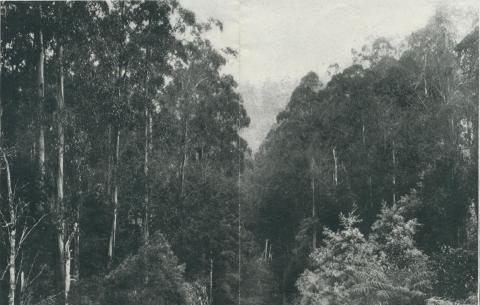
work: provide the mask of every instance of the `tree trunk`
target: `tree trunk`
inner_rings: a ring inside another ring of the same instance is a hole
[[[2,42],[1,31],[2,33],[1,24],[1,12],[2,6],[0,3],[0,147],[2,147],[3,135],[2,121],[3,115],[3,105],[1,97],[2,95],[2,81],[3,65]]]
[[[312,221],[314,221],[312,225],[312,249],[316,249],[317,245],[317,239],[316,220],[316,216],[315,195],[315,181],[314,172],[315,164],[315,160],[316,159],[312,158],[311,165],[311,178],[312,198]]]
[[[40,186],[42,193],[44,189],[45,177],[45,137],[44,114],[44,99],[45,95],[44,74],[44,57],[45,59],[44,50],[43,33],[41,29],[38,32],[38,37],[37,41],[38,47],[37,75],[37,87],[38,109],[38,122],[39,126],[38,143],[38,163],[40,174]],[[41,9],[41,5],[40,8],[40,19],[42,14]]]
[[[180,194],[182,198],[184,194],[185,184],[185,170],[187,163],[187,159],[188,139],[188,117],[189,116],[185,115],[184,125],[183,146],[183,153],[181,167],[181,177]]]
[[[265,260],[268,258],[268,244],[269,240],[267,239],[265,239],[265,245],[264,252],[263,256]]]
[[[312,220],[314,221],[312,231],[313,231],[312,238],[312,249],[316,249],[317,245],[317,239],[316,220],[316,216],[315,197],[315,181],[313,177],[312,180]]]
[[[369,184],[369,192],[370,202],[370,206],[373,207],[373,184],[372,177],[370,174],[368,182]]]
[[[333,175],[334,185],[337,186],[338,184],[338,161],[336,153],[336,149],[335,147],[332,149],[332,153],[334,161],[334,171]]]
[[[392,172],[392,189],[393,201],[393,205],[396,201],[396,155],[395,146],[395,142],[396,141],[392,140],[392,163],[393,167]]]
[[[71,257],[70,242],[65,243],[65,270],[64,287],[65,285],[64,294],[64,305],[68,305],[69,301],[69,296],[71,281]]]
[[[118,206],[118,178],[117,178],[119,154],[120,136],[120,132],[117,127],[117,129],[115,132],[115,153],[113,157],[112,174],[112,180],[113,186],[112,195],[113,211],[113,215],[112,226],[109,240],[108,255],[109,265],[112,261],[114,256],[114,251],[116,239],[117,222]]]
[[[26,303],[25,301],[26,297],[25,293],[26,287],[25,278],[25,274],[23,270],[20,273],[20,304],[24,304]]]
[[[58,53],[59,65],[59,92],[57,100],[58,104],[58,115],[57,119],[58,129],[58,162],[57,185],[57,208],[60,221],[60,229],[58,235],[58,244],[60,252],[60,260],[63,261],[62,267],[64,291],[64,304],[68,305],[68,299],[70,290],[71,278],[71,249],[70,245],[75,233],[75,229],[69,236],[67,232],[66,210],[64,200],[64,153],[65,145],[63,120],[64,122],[64,79],[63,56],[63,48],[60,44]]]
[[[209,298],[210,304],[213,304],[213,258],[210,258],[210,275]]]
[[[366,141],[366,137],[365,128],[365,124],[362,124],[362,142],[365,149]]]
[[[16,266],[15,261],[17,253],[16,236],[16,221],[17,223],[16,207],[14,206],[14,202],[11,184],[11,177],[9,164],[5,154],[6,153],[2,151],[4,162],[5,162],[7,178],[7,190],[8,202],[10,213],[9,234],[9,241],[10,251],[8,259],[9,273],[9,290],[8,299],[9,305],[15,305],[16,276]]]
[[[78,282],[80,279],[80,234],[78,233],[79,234],[75,234],[74,241],[75,241],[74,246],[74,254],[73,259],[74,263],[73,278]],[[78,205],[76,209],[76,218],[75,223],[79,225],[80,223],[80,205]]]
[[[424,87],[424,91],[425,97],[428,97],[428,93],[427,76],[427,54],[425,54],[424,57],[423,77]]]
[[[59,227],[57,239],[58,241],[60,267],[60,273],[63,279],[67,278],[66,277],[64,266],[65,260],[65,255],[64,251],[65,242],[66,226],[64,200],[63,184],[64,180],[64,140],[63,117],[64,103],[63,70],[63,66],[62,62],[63,58],[63,47],[60,45],[58,52],[58,58],[60,66],[59,73],[59,92],[57,98],[57,120],[58,142],[57,151],[58,149],[58,155],[57,184],[57,215],[59,219]]]
[[[78,224],[76,221],[72,230],[64,244],[65,258],[65,262],[64,269],[65,267],[64,289],[64,304],[67,305],[69,304],[69,296],[71,285],[71,264],[72,260],[71,253],[71,245],[72,241],[78,234]]]
[[[152,127],[152,120],[149,100],[148,91],[148,85],[149,77],[148,73],[149,65],[150,53],[150,49],[151,48],[147,47],[145,56],[145,66],[144,85],[145,119],[144,134],[145,138],[144,157],[144,202],[143,213],[144,211],[143,222],[143,234],[144,244],[148,243],[149,237],[149,204],[150,198],[149,175],[149,156],[151,152],[152,147],[150,142]],[[151,22],[149,19],[149,25]]]
[[[113,212],[112,225],[109,239],[108,250],[108,266],[113,262],[116,238],[118,211],[118,194],[119,190],[118,181],[119,145],[120,147],[120,128],[117,123],[115,126],[109,125],[108,134],[109,139],[108,140],[109,145],[108,149],[109,157],[108,155],[107,192],[107,196],[111,196],[111,200],[113,207]],[[118,70],[118,81],[122,80],[122,67],[120,64]],[[119,86],[117,94],[118,102],[121,103],[121,90]],[[114,138],[114,152],[112,156],[111,146],[112,140],[112,134]],[[122,4],[122,16],[123,14],[123,6]]]
[[[106,197],[108,198],[107,202],[108,201],[110,200],[111,192],[111,188],[112,160],[112,127],[110,123],[107,128],[107,157],[108,155],[107,162],[106,185],[105,189],[106,191]]]
[[[149,238],[149,230],[148,226],[149,218],[149,202],[150,198],[149,175],[149,156],[152,148],[151,143],[152,119],[150,111],[149,112],[148,107],[145,111],[145,126],[144,135],[145,137],[144,158],[144,207],[143,234],[144,242],[147,243]]]

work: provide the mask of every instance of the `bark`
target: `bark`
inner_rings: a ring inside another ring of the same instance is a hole
[[[117,129],[115,132],[115,153],[113,157],[112,172],[112,179],[113,187],[112,192],[113,214],[112,226],[109,241],[108,254],[108,258],[110,264],[113,259],[114,255],[114,251],[116,239],[117,222],[118,206],[118,180],[117,176],[118,168],[119,153],[120,137],[120,131]]]

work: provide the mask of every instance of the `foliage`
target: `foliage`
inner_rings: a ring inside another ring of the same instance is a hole
[[[165,303],[186,304],[185,285],[183,276],[184,272],[184,266],[179,264],[178,260],[172,251],[168,243],[161,233],[156,233],[152,237],[148,245],[140,247],[138,254],[129,257],[107,275],[105,286],[105,304],[152,304]]]
[[[416,231],[417,223],[415,219],[405,220],[403,214],[403,207],[395,204],[389,208],[384,204],[378,218],[373,224],[369,239],[373,243],[375,250],[382,258],[382,263],[388,276],[391,280],[393,285],[401,287],[400,292],[389,300],[389,304],[403,304],[407,303],[412,304],[416,302],[422,304],[426,295],[431,292],[432,282],[431,280],[432,276],[428,263],[428,256],[416,247],[414,239]],[[402,293],[403,290],[408,293]]]
[[[70,304],[206,304],[222,305],[235,304],[240,290],[245,303],[266,305],[298,299],[301,304],[420,304],[430,295],[459,300],[470,299],[477,284],[478,159],[478,24],[464,37],[458,40],[447,10],[439,9],[426,26],[407,37],[400,48],[383,37],[354,53],[353,64],[342,71],[333,65],[336,71],[325,84],[313,71],[301,79],[254,158],[241,134],[250,122],[235,78],[223,72],[229,57],[237,55],[234,49],[217,50],[204,34],[224,26],[216,19],[203,23],[175,0],[150,1],[69,2],[5,2],[2,6],[0,146],[16,151],[10,160],[16,195],[26,215],[13,227],[18,231],[49,214],[34,230],[15,259],[18,274],[25,276],[24,288],[18,280],[17,299],[27,304],[59,304],[63,282],[57,241],[59,223],[54,211],[60,137],[57,125],[64,126],[64,222],[81,224],[72,249],[72,285]],[[284,99],[285,87],[268,85],[261,90],[265,99]],[[1,231],[0,261],[6,262],[10,245],[6,230]],[[64,79],[65,110],[57,109],[61,75]],[[264,240],[269,244],[268,258],[258,259]],[[0,174],[0,198],[6,198],[5,176]],[[44,133],[45,174],[41,171],[42,129]],[[336,218],[356,205],[358,215]],[[322,247],[312,250],[314,233]],[[107,256],[110,240],[114,240],[111,257]],[[147,240],[145,228],[157,233]],[[1,213],[7,215],[6,204],[0,204]],[[1,282],[0,289],[8,291],[7,282]]]
[[[432,268],[435,272],[434,291],[435,295],[446,298],[458,300],[467,298],[471,294],[476,292],[478,279],[477,270],[478,268],[477,251],[472,249],[454,248],[445,246],[440,249],[440,251],[432,256]]]
[[[278,304],[280,301],[280,292],[271,268],[270,259],[263,257],[261,258],[253,258],[246,262],[244,269],[244,280],[242,286],[242,292],[244,296],[242,299],[242,303],[248,305],[261,305]]]
[[[396,206],[389,208],[384,206],[378,220],[372,225],[372,232],[367,240],[355,225],[359,223],[359,219],[355,214],[351,214],[347,217],[341,215],[341,223],[344,228],[337,232],[325,229],[323,245],[312,253],[310,266],[300,277],[296,283],[300,294],[300,304],[423,304],[431,285],[429,281],[430,275],[427,265],[427,257],[413,245],[413,237],[415,230],[415,221],[405,221]]]
[[[441,246],[467,249],[474,233],[474,219],[470,210],[478,210],[478,196],[477,157],[478,119],[475,115],[478,111],[478,25],[474,26],[464,39],[458,40],[447,10],[439,9],[425,27],[411,34],[400,48],[382,37],[354,54],[354,64],[333,75],[325,85],[313,84],[319,78],[309,73],[292,93],[289,103],[277,117],[277,123],[270,131],[255,158],[254,185],[251,192],[260,194],[256,209],[258,221],[253,229],[260,240],[268,239],[273,241],[275,255],[272,263],[276,276],[288,298],[294,298],[296,294],[294,283],[304,267],[309,249],[307,240],[313,236],[313,228],[328,228],[334,231],[341,227],[336,215],[357,206],[359,215],[364,221],[358,226],[366,234],[375,229],[372,225],[382,210],[382,201],[391,208],[397,204],[392,226],[406,219],[417,219],[405,222],[400,231],[388,234],[401,234],[404,238],[397,243],[378,241],[395,261],[393,252],[406,253],[405,262],[396,261],[398,281],[415,290],[426,283],[422,278],[428,270],[425,266],[426,257],[438,252]],[[412,260],[419,264],[414,269],[422,272],[422,276],[408,278],[408,271],[401,264],[410,264]],[[312,195],[315,199],[316,215],[312,216]],[[315,180],[315,191],[311,185],[311,179]],[[421,286],[413,288],[414,282]]]

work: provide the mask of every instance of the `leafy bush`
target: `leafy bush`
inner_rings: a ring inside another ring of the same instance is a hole
[[[371,299],[376,298],[388,297],[382,292],[384,284],[387,280],[379,258],[375,255],[374,250],[361,233],[354,225],[359,222],[358,218],[351,213],[348,217],[340,216],[343,229],[338,232],[334,232],[328,229],[324,230],[325,239],[323,246],[313,252],[311,256],[311,267],[302,274],[297,282],[297,287],[301,294],[300,305],[320,304],[324,305],[345,304],[371,304]]]
[[[384,204],[378,218],[372,226],[372,231],[369,238],[377,254],[381,257],[384,268],[395,289],[396,293],[392,294],[389,300],[388,304],[423,304],[426,294],[430,292],[432,284],[430,280],[432,276],[428,263],[428,256],[415,247],[414,238],[418,224],[415,219],[406,221],[404,217],[404,208],[396,204],[389,208]]]
[[[179,265],[178,260],[172,251],[168,243],[161,233],[156,233],[151,238],[148,244],[140,248],[139,253],[130,257],[125,260],[115,269],[107,275],[105,286],[105,300],[104,304],[129,305],[177,304],[179,305],[186,304],[186,287],[184,277],[184,265]]]
[[[427,256],[416,248],[413,241],[416,224],[416,220],[406,221],[401,214],[401,209],[394,205],[390,208],[384,206],[377,220],[372,227],[372,234],[367,240],[355,225],[361,221],[352,212],[347,218],[341,214],[340,218],[343,229],[337,232],[326,229],[324,233],[325,237],[323,245],[312,253],[310,267],[300,277],[297,282],[297,287],[300,293],[299,303],[303,305],[318,304],[325,305],[348,304],[423,304],[431,287],[429,279],[430,275],[427,262]]]

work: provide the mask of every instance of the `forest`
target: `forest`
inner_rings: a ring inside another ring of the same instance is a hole
[[[418,305],[477,304],[478,271],[478,103],[479,99],[478,16],[466,35],[458,36],[447,9],[438,9],[424,27],[410,34],[399,46],[382,37],[352,54],[352,65],[341,69],[333,63],[330,80],[323,84],[314,71],[302,77],[256,154],[240,134],[251,123],[235,78],[221,70],[240,50],[215,48],[205,35],[223,28],[222,20],[199,21],[195,14],[174,0],[150,1],[76,2],[1,2],[0,17],[0,304],[17,305],[230,305],[360,305]]]

